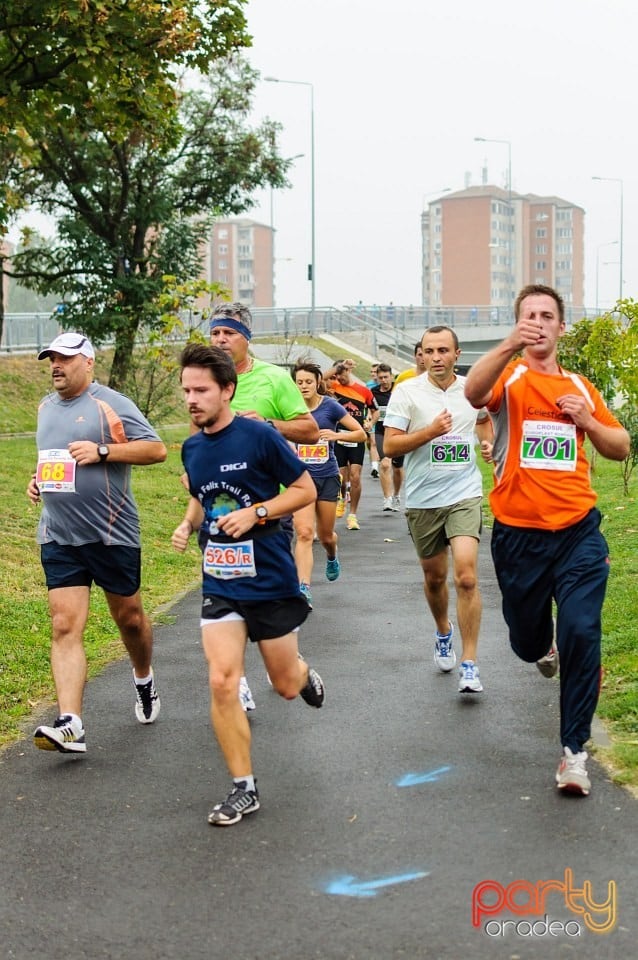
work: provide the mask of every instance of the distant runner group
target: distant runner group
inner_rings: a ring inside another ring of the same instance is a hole
[[[298,652],[298,630],[311,612],[315,539],[325,557],[325,578],[332,583],[341,575],[337,518],[356,536],[363,469],[368,454],[371,477],[379,479],[381,511],[403,511],[423,575],[424,596],[434,624],[432,656],[439,671],[458,670],[458,693],[476,697],[483,689],[477,658],[482,606],[476,567],[483,515],[480,458],[493,466],[491,550],[513,653],[551,678],[560,673],[560,761],[554,778],[560,791],[586,797],[591,789],[585,748],[597,702],[601,664],[601,615],[610,561],[590,480],[585,440],[602,456],[622,461],[630,450],[628,434],[589,381],[560,367],[557,344],[565,328],[563,300],[550,286],[529,285],[516,297],[514,329],[462,377],[455,372],[461,351],[455,330],[443,325],[428,328],[415,346],[415,366],[396,377],[386,363],[373,364],[367,384],[356,378],[354,360],[340,359],[326,371],[304,357],[289,372],[251,356],[252,316],[243,304],[218,304],[210,322],[210,344],[189,344],[181,354],[181,386],[193,429],[181,448],[189,503],[171,538],[174,549],[183,551],[194,533],[202,553],[201,636],[208,668],[212,725],[232,781],[228,795],[214,805],[207,819],[215,826],[229,826],[259,809],[260,799],[252,763],[249,712],[256,707],[243,667],[247,641],[257,644],[273,687],[285,700],[300,697],[313,708],[326,700],[323,680]],[[34,743],[42,749],[82,755],[87,749],[82,707],[87,671],[84,637],[93,582],[102,589],[133,666],[136,719],[145,725],[156,721],[161,706],[152,666],[153,632],[140,600],[141,550],[139,520],[130,487],[131,466],[164,461],[167,448],[131,400],[93,381],[94,348],[81,332],[60,334],[38,357],[50,361],[53,390],[39,405],[36,467],[26,490],[32,503],[43,503],[38,532],[52,627],[51,665],[58,703],[58,718],[35,729]],[[454,623],[451,617],[448,578],[450,560],[456,600]]]

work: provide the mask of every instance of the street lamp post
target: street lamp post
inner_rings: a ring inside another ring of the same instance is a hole
[[[508,202],[508,257],[509,261],[508,278],[508,308],[511,308],[515,298],[515,278],[513,258],[513,216],[512,193],[512,176],[511,143],[509,140],[478,137],[474,137],[475,142],[494,143],[506,145],[508,149],[507,184]]]
[[[608,177],[592,176],[592,180],[614,182],[620,184],[620,212],[619,235],[619,300],[623,300],[623,225],[624,215],[623,180],[620,178]]]
[[[599,277],[600,255],[600,250],[607,246],[616,245],[620,242],[617,240],[604,243],[598,245],[596,251],[596,312],[598,315],[599,307]]]
[[[314,322],[316,303],[316,240],[315,217],[315,146],[314,123],[314,88],[312,82],[282,79],[268,76],[263,79],[268,82],[281,83],[308,87],[310,92],[310,124],[311,146],[311,257],[310,270],[311,292],[311,316],[310,321],[311,329],[314,329]]]

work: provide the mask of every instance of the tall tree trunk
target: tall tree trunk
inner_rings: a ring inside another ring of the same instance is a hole
[[[4,290],[5,279],[4,264],[5,262],[4,247],[3,241],[0,240],[0,345],[2,341],[4,329],[5,311],[5,299]]]
[[[115,350],[109,378],[109,387],[122,391],[126,384],[131,367],[137,331],[137,324],[131,320],[131,325],[118,331],[116,335]]]

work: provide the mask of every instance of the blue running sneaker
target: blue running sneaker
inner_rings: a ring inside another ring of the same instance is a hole
[[[326,577],[330,582],[337,580],[340,574],[340,562],[337,556],[332,559],[328,558],[326,565]]]
[[[445,635],[440,635],[437,631],[435,637],[435,641],[434,662],[442,672],[450,672],[456,664],[457,659],[453,647],[452,639],[454,630],[453,624],[450,621],[449,628],[449,633]]]
[[[459,693],[476,693],[484,691],[480,680],[479,669],[475,662],[470,660],[465,660],[461,662],[459,669]]]
[[[302,582],[299,588],[302,595],[306,600],[310,609],[312,610],[312,595],[309,584]]]

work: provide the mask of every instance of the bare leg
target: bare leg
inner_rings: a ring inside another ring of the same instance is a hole
[[[313,570],[313,547],[315,516],[315,504],[312,503],[296,511],[293,515],[293,520],[296,536],[296,541],[294,553],[299,582],[310,584]]]
[[[350,464],[350,513],[356,514],[361,495],[361,464]]]
[[[298,658],[298,641],[296,632],[292,632],[282,637],[260,641],[259,646],[268,674],[277,693],[284,698],[290,700],[295,698],[308,681],[308,667],[306,663]]]
[[[120,632],[122,640],[128,652],[136,676],[142,678],[148,676],[151,668],[152,659],[153,635],[150,621],[144,612],[139,591],[128,597],[121,596],[105,591],[105,595],[113,618]]]
[[[379,477],[384,499],[391,497],[391,459],[385,456],[380,463],[380,468]]]
[[[334,529],[336,514],[336,503],[327,501],[318,501],[310,507],[316,509],[317,533],[321,544],[325,550],[328,558],[333,560],[336,555],[337,551],[338,536]]]
[[[84,689],[87,675],[87,662],[83,644],[83,635],[88,616],[90,591],[86,586],[73,586],[49,589],[48,598],[52,629],[52,641],[50,657],[52,671],[60,715],[71,713],[81,716]]]
[[[202,628],[202,642],[209,669],[209,685],[211,696],[211,721],[215,735],[230,774],[235,780],[252,774],[252,767],[250,750],[251,740],[249,721],[238,699],[239,681],[242,672],[247,635],[245,621],[225,621],[217,623],[212,621]]]
[[[478,541],[472,537],[460,536],[452,538],[450,545],[453,561],[455,586],[457,597],[457,618],[462,641],[462,659],[476,661],[478,642],[482,611],[482,602],[477,579]]]
[[[447,581],[448,565],[448,552],[446,550],[433,557],[421,560],[421,564],[424,574],[424,594],[430,610],[435,621],[437,632],[442,635],[446,635],[449,631],[449,593]]]

